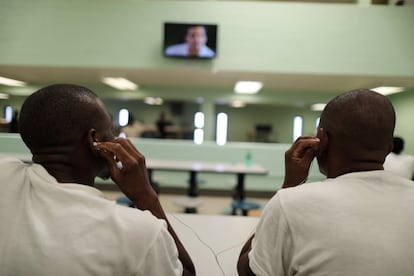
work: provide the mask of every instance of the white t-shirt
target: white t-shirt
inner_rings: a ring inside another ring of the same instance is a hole
[[[311,183],[278,191],[266,206],[259,222],[249,255],[249,266],[256,275],[360,275],[385,276],[396,275],[414,276],[414,186],[412,182],[386,171],[365,172],[351,173],[321,182]]]
[[[103,194],[95,188],[77,184],[60,184],[39,164],[25,164],[16,159],[0,158],[0,275],[33,275],[52,276],[117,275],[181,275],[183,270],[174,241],[167,230],[166,221],[155,218],[150,212],[121,206],[103,198]]]
[[[401,153],[402,154],[396,154],[392,152],[388,154],[383,165],[385,170],[391,171],[395,173],[408,179],[412,179],[414,175],[414,156],[409,155]]]

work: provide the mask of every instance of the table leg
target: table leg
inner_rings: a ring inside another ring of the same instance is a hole
[[[186,214],[187,213],[197,213],[197,207],[199,203],[198,203],[196,198],[198,197],[197,176],[197,172],[195,171],[190,171],[189,187],[188,192],[188,198],[180,205],[184,205]]]
[[[152,184],[153,181],[152,176],[153,178],[152,174],[153,176],[153,170],[148,168],[147,167],[147,172],[150,183]]]
[[[243,200],[245,199],[245,195],[244,184],[245,174],[243,173],[238,173],[237,176],[237,184],[235,188],[235,199],[238,200]]]
[[[197,172],[195,171],[190,171],[189,187],[188,194],[191,197],[197,197],[198,195],[197,178]]]
[[[148,178],[150,183],[152,187],[155,191],[158,195],[159,193],[159,184],[153,180],[153,170],[147,168]]]

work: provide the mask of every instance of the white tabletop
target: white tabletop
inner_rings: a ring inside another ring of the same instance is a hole
[[[255,164],[248,166],[240,163],[236,164],[230,163],[213,162],[195,161],[167,160],[151,159],[147,159],[146,164],[148,169],[160,170],[181,171],[211,172],[216,173],[231,173],[235,174],[242,173],[247,174],[264,175],[268,173],[267,169],[266,169],[259,165]],[[31,154],[5,153],[0,153],[0,157],[12,156],[26,162],[30,162],[32,157]]]
[[[251,166],[246,166],[245,164],[237,163],[238,164],[230,163],[215,162],[195,161],[166,160],[148,159],[146,161],[147,168],[157,170],[186,171],[206,172],[221,173],[240,173],[249,174],[264,175],[268,173],[266,169],[261,166],[256,164],[252,164]]]
[[[237,276],[237,260],[242,247],[246,241],[254,231],[259,218],[255,217],[230,216],[218,215],[177,214],[176,214],[167,214],[169,220],[181,240],[189,253],[194,263],[196,270],[197,276]]]

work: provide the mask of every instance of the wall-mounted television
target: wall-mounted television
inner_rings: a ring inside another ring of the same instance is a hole
[[[214,24],[192,23],[164,23],[164,37],[163,52],[166,57],[199,59],[214,59],[217,55],[217,32],[218,26]]]

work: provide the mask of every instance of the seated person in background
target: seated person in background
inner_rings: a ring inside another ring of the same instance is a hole
[[[124,137],[141,137],[142,135],[145,131],[145,125],[135,119],[133,115],[130,113],[129,112],[128,122],[126,126],[125,126],[120,129],[120,133],[122,133],[126,136]]]
[[[208,39],[207,34],[206,28],[203,26],[190,26],[187,30],[184,43],[170,46],[165,50],[165,54],[169,56],[178,56],[201,57],[208,57],[210,58],[215,56],[215,52],[206,45]]]
[[[114,139],[111,130],[111,120],[102,103],[95,93],[86,88],[74,85],[58,84],[43,88],[28,97],[22,106],[19,124],[21,137],[32,153],[33,164],[26,164],[14,158],[0,158],[1,189],[0,198],[0,243],[1,247],[0,275],[172,275],[194,275],[195,271],[191,259],[168,221],[157,196],[149,183],[144,156],[126,139]],[[94,187],[95,176],[111,178],[138,209],[125,207],[105,199],[102,193]]]
[[[414,175],[414,156],[402,153],[404,149],[404,142],[403,138],[399,137],[394,137],[393,142],[393,149],[391,153],[386,157],[384,164],[384,169],[395,173],[408,179],[413,179]]]
[[[12,119],[9,126],[9,132],[12,133],[17,133],[19,132],[18,127],[18,119],[19,113],[18,111],[14,111]]]
[[[392,105],[386,97],[375,92],[363,89],[349,92],[338,96],[328,103],[321,115],[316,137],[299,137],[285,154],[285,177],[283,186],[268,203],[263,211],[255,233],[245,244],[239,257],[238,270],[241,275],[369,275],[375,276],[404,275],[414,275],[414,242],[412,238],[414,231],[414,186],[411,181],[383,170],[384,159],[391,150],[395,120],[395,113]],[[320,171],[328,177],[326,181],[305,184],[312,161],[316,156]]]
[[[156,122],[157,129],[159,138],[167,138],[167,127],[172,125],[172,123],[168,120],[166,118],[165,112],[162,111],[159,116],[159,117]]]

